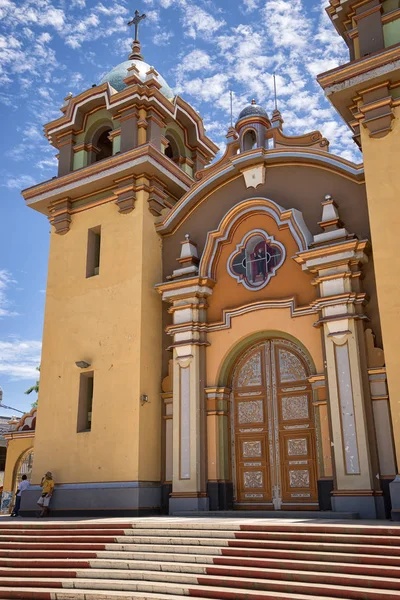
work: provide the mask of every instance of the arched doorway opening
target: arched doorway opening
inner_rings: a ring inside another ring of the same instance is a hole
[[[15,494],[18,486],[22,479],[22,475],[26,475],[28,480],[31,480],[33,464],[34,454],[33,447],[23,453],[16,464],[14,473],[13,486],[13,490]]]
[[[316,468],[316,441],[311,386],[308,379],[311,374],[311,366],[307,356],[300,346],[286,339],[273,338],[255,344],[239,357],[232,374],[231,416],[232,465],[234,488],[234,501],[237,508],[274,510],[318,509],[317,475]]]

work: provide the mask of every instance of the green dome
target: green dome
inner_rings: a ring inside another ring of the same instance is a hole
[[[139,72],[140,79],[144,82],[146,78],[146,74],[151,68],[150,64],[138,59],[133,59],[122,62],[105,75],[100,82],[100,85],[106,82],[110,83],[113,88],[119,92],[126,88],[126,85],[123,80],[131,74],[127,70],[133,65],[135,65]],[[175,95],[173,91],[169,86],[162,76],[158,75],[156,78],[162,86],[160,90],[167,98],[172,99]]]

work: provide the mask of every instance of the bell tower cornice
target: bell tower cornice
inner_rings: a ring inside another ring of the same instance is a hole
[[[392,3],[381,0],[365,0],[340,2],[339,0],[331,0],[326,10],[333,24],[348,46],[351,61],[318,76],[317,80],[323,89],[327,97],[354,133],[354,139],[360,147],[360,126],[367,130],[369,137],[378,138],[386,136],[392,129],[392,121],[395,117],[395,108],[400,105],[400,36],[399,29],[400,9]]]

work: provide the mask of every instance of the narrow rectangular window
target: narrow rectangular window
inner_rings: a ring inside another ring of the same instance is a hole
[[[94,276],[99,274],[100,260],[101,232],[101,227],[99,226],[88,230],[87,256],[86,275],[87,278]]]
[[[80,374],[79,400],[78,411],[77,432],[91,431],[92,419],[93,393],[94,387],[94,372],[86,372]]]

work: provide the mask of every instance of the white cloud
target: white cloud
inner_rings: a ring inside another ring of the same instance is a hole
[[[183,15],[183,21],[185,29],[185,35],[194,38],[196,38],[198,34],[208,37],[212,35],[220,29],[225,23],[225,21],[221,19],[215,19],[212,15],[196,5],[191,4],[187,2],[184,3],[180,0],[185,8]]]
[[[0,185],[9,189],[16,189],[21,190],[33,186],[37,181],[30,175],[11,175],[3,179],[4,182]]]
[[[26,380],[30,379],[34,380],[38,379],[38,373],[36,369],[40,364],[41,356],[41,342],[36,340],[11,339],[5,340],[0,340],[0,375],[6,376],[11,380]]]
[[[311,29],[309,20],[304,16],[305,10],[301,0],[271,0],[265,4],[264,12],[264,19],[266,30],[270,38],[276,47],[283,47],[287,49],[294,49],[297,51],[308,46],[311,35]]]
[[[180,74],[196,71],[203,70],[208,70],[212,67],[212,63],[211,58],[207,52],[201,49],[196,49],[184,55],[180,61],[177,71]]]
[[[165,29],[160,28],[156,34],[154,34],[152,39],[153,43],[157,46],[163,46],[168,45],[171,38],[174,37],[174,33]]]
[[[55,156],[54,157],[46,159],[46,158],[39,161],[36,164],[37,167],[42,170],[50,169],[54,171],[57,167],[58,165],[58,161]]]
[[[183,93],[189,93],[206,102],[209,102],[213,100],[217,100],[222,94],[227,92],[227,84],[229,80],[229,76],[222,74],[217,74],[213,76],[203,79],[199,77],[191,80],[187,80],[181,87]]]
[[[243,0],[243,1],[245,12],[250,12],[256,10],[258,7],[259,9],[260,1],[260,0]]]
[[[12,277],[11,273],[5,269],[1,269],[0,272],[0,318],[10,316],[17,316],[18,313],[11,310],[10,309],[11,302],[8,298],[7,294],[11,285],[17,283]]]

